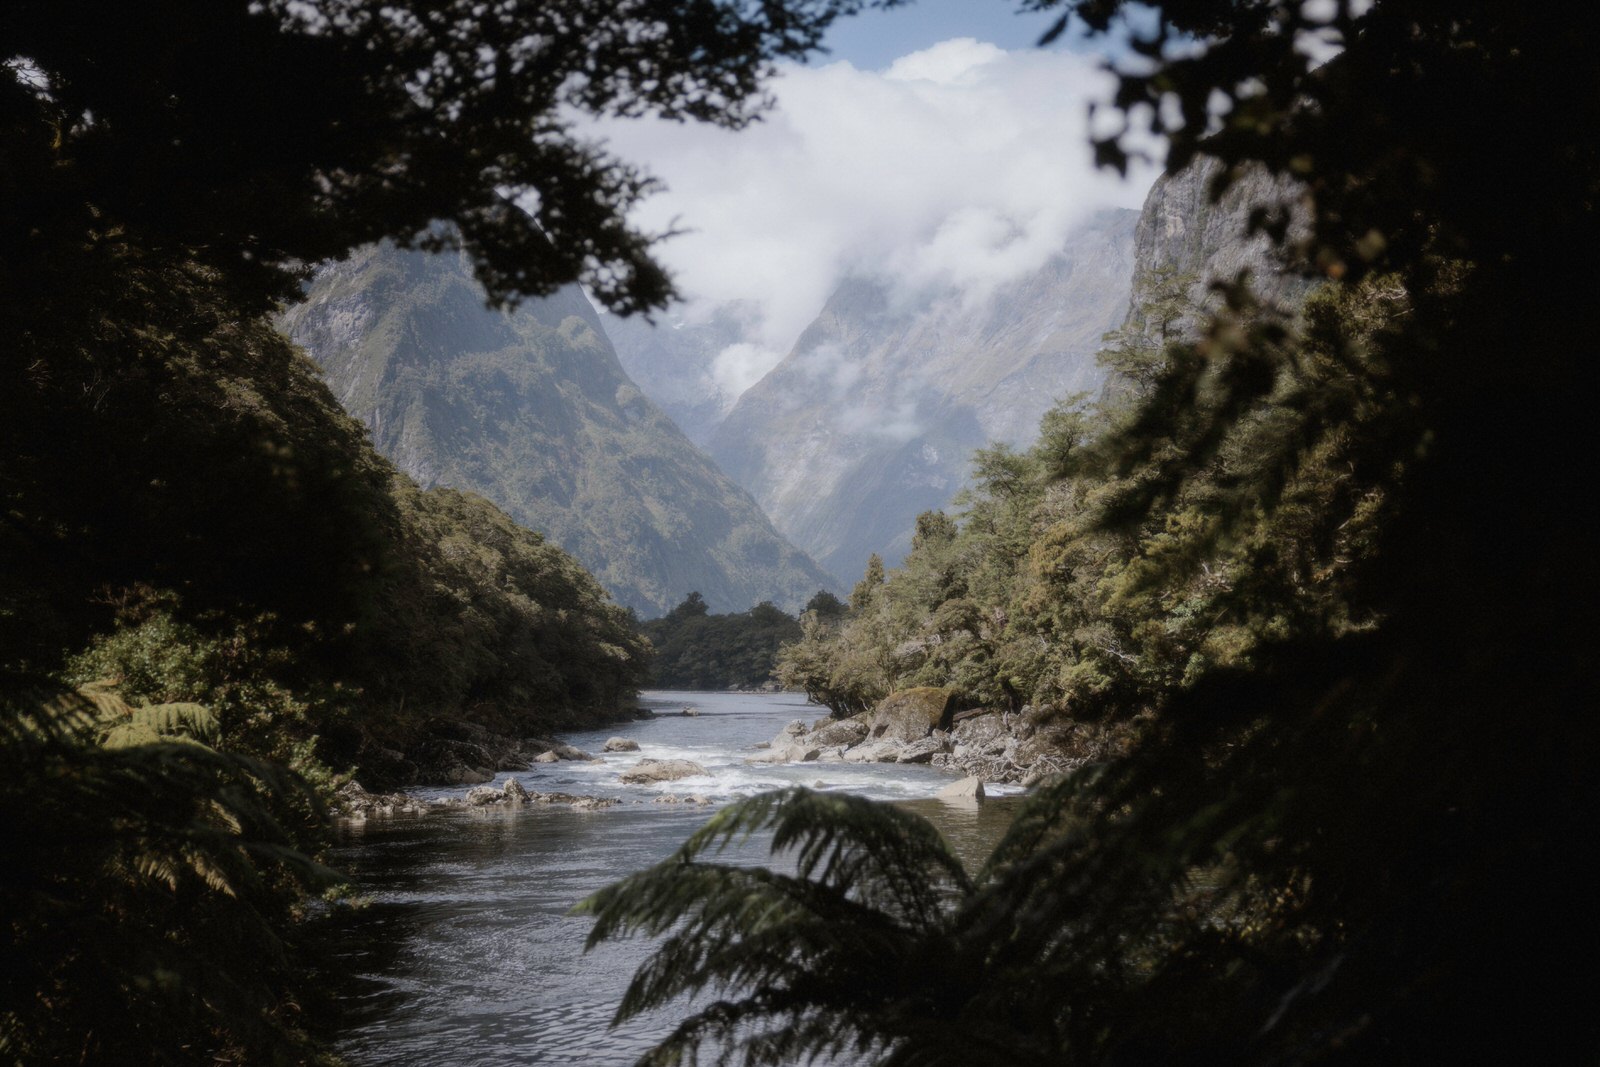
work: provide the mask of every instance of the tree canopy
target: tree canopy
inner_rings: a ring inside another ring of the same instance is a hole
[[[0,242],[6,291],[27,293],[32,265],[109,243],[218,268],[228,286],[254,304],[292,294],[295,268],[385,237],[425,247],[461,244],[493,300],[543,293],[580,279],[607,305],[621,312],[661,306],[671,293],[670,282],[648,253],[652,238],[629,225],[626,211],[653,186],[650,177],[580,133],[578,116],[654,116],[743,127],[764,107],[762,81],[778,58],[798,58],[814,50],[834,18],[876,4],[871,0],[498,0],[153,0],[111,5],[85,0],[15,0],[0,10]]]

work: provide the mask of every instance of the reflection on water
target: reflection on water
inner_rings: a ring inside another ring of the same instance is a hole
[[[588,812],[542,808],[447,813],[346,827],[333,860],[372,903],[347,920],[342,946],[351,974],[341,996],[348,1016],[338,1050],[354,1064],[587,1064],[596,1067],[630,1064],[677,1020],[667,1016],[639,1018],[610,1031],[610,1018],[634,970],[651,950],[648,942],[613,943],[582,953],[591,920],[567,914],[575,903],[604,885],[665,858],[709,816],[706,808],[645,802]],[[974,871],[1010,821],[1014,798],[963,808],[930,799],[952,776],[933,768],[838,764],[751,768],[742,762],[755,741],[770,739],[788,720],[821,714],[792,695],[657,694],[674,709],[688,701],[701,709],[699,717],[664,717],[568,738],[572,743],[597,753],[605,738],[619,733],[639,741],[642,751],[608,756],[604,764],[546,764],[516,775],[531,789],[596,794],[648,801],[661,792],[698,793],[720,801],[796,782],[895,800],[933,820]],[[654,787],[622,786],[615,776],[642,756],[692,758],[707,768],[708,776]],[[720,856],[725,862],[764,862],[766,841],[753,840],[749,848]]]

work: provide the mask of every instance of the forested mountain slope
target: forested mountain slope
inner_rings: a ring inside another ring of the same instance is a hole
[[[1105,384],[1095,404],[1060,406],[1046,413],[1025,450],[1003,439],[971,454],[973,485],[948,513],[934,508],[916,519],[910,550],[898,570],[872,566],[855,588],[847,618],[806,620],[805,637],[784,653],[781,677],[842,714],[871,706],[894,690],[923,685],[950,688],[960,703],[1032,712],[1012,722],[1021,738],[1090,702],[1129,717],[1189,672],[1241,661],[1280,616],[1255,617],[1232,601],[1235,582],[1275,588],[1299,612],[1341,614],[1335,591],[1344,565],[1329,544],[1348,546],[1364,529],[1359,517],[1335,534],[1320,528],[1329,500],[1359,496],[1350,477],[1312,463],[1302,485],[1301,528],[1260,526],[1227,551],[1205,546],[1215,510],[1241,506],[1229,496],[1283,416],[1265,402],[1186,493],[1168,502],[1159,517],[1119,538],[1096,528],[1100,508],[1155,476],[1154,469],[1111,470],[1096,464],[1096,451],[1118,437],[1170,369],[1171,347],[1194,341],[1225,296],[1219,287],[1247,275],[1252,295],[1233,320],[1242,328],[1293,319],[1314,287],[1311,278],[1288,268],[1265,237],[1251,232],[1251,215],[1261,209],[1294,209],[1294,185],[1252,171],[1217,201],[1209,195],[1220,165],[1203,157],[1155,182],[1136,221],[1131,303],[1120,328],[1107,335],[1096,364]],[[1203,553],[1204,579],[1158,592],[1149,586],[1167,554]],[[1324,335],[1351,327],[1353,298],[1319,308]],[[1039,758],[1061,755],[1052,744],[1035,742],[1007,774],[1022,779]],[[1055,735],[1062,751],[1090,735],[1072,727]],[[1204,402],[1188,395],[1178,404],[1204,410]],[[1283,374],[1282,389],[1294,388],[1295,375]]]
[[[741,610],[766,599],[794,609],[833,580],[774,530],[754,501],[716,468],[624,374],[589,301],[573,286],[506,312],[486,310],[483,292],[459,255],[433,255],[379,245],[319,269],[303,301],[283,317],[283,329],[317,359],[341,403],[370,428],[377,448],[424,486],[445,485],[479,492],[573,553],[621,603],[648,616],[663,613],[695,589],[718,609]]]
[[[996,439],[1019,444],[1034,436],[1041,414],[1066,395],[1099,389],[1105,373],[1093,360],[1103,334],[1123,321],[1127,303],[1136,212],[1110,209],[1094,216],[1041,269],[981,294],[953,290],[907,293],[886,282],[859,278],[844,282],[782,362],[742,396],[711,440],[711,455],[762,503],[778,528],[834,573],[857,576],[873,552],[895,563],[909,547],[917,514],[946,506],[968,478],[972,450]]]

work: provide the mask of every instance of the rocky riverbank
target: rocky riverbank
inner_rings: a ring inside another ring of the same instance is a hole
[[[508,778],[500,788],[476,786],[460,797],[442,797],[426,800],[403,793],[370,793],[354,781],[337,791],[330,812],[337,818],[358,822],[373,818],[415,815],[438,811],[513,809],[538,806],[564,806],[576,810],[596,810],[624,804],[618,798],[529,790],[518,778]],[[641,798],[631,803],[709,805],[711,800],[701,795],[668,793]]]
[[[366,784],[382,789],[402,784],[437,786],[480,785],[494,780],[499,772],[524,770],[534,763],[593,759],[593,755],[549,738],[505,736],[475,723],[442,719],[429,723],[419,739],[398,750],[371,743],[360,753],[361,778]],[[610,716],[583,725],[655,717],[649,708],[629,709],[622,717]]]
[[[808,725],[804,720],[793,720],[748,763],[846,762],[921,763],[948,768],[980,781],[1030,785],[1056,774],[1067,773],[1107,757],[1121,744],[1114,732],[1077,723],[1050,721],[1026,706],[1018,712],[982,708],[955,712],[949,690],[927,687],[891,694],[868,712],[844,719],[822,718]]]

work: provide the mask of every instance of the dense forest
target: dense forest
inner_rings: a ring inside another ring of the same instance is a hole
[[[645,2],[620,11],[575,0],[497,5],[156,0],[125,5],[23,0],[0,8],[0,722],[0,896],[0,1057],[7,1062],[305,1062],[323,1058],[308,1027],[317,1007],[314,920],[335,876],[318,864],[328,792],[355,769],[374,785],[415,771],[409,749],[443,721],[514,734],[616,715],[642,680],[647,647],[626,615],[572,559],[472,494],[418,488],[379,457],[303,356],[273,331],[270,317],[298,294],[309,265],[387,236],[411,248],[460,247],[496,305],[582,280],[613,311],[662,306],[672,287],[625,214],[649,179],[572,132],[572,114],[650,113],[738,127],[752,118],[772,59],[809,51],[842,3],[778,5],[754,17],[706,0]],[[508,36],[540,43],[538,63],[518,49],[482,51]]]
[[[897,808],[799,788],[727,807],[670,859],[591,898],[595,942],[642,931],[665,938],[626,994],[623,1019],[714,988],[644,1062],[667,1064],[706,1045],[744,1063],[787,1064],[815,1054],[864,1057],[880,1064],[1409,1063],[1594,1059],[1597,1049],[1588,948],[1598,934],[1580,859],[1595,809],[1596,677],[1591,652],[1598,509],[1573,476],[1589,448],[1586,376],[1600,329],[1593,297],[1600,185],[1600,65],[1584,51],[1598,20],[1491,2],[1198,2],[1161,4],[1135,39],[1095,146],[1103,163],[1121,167],[1149,129],[1166,136],[1171,170],[1210,156],[1217,196],[1260,171],[1298,191],[1288,207],[1261,204],[1250,220],[1316,288],[1296,314],[1280,313],[1237,277],[1193,301],[1182,271],[1144,278],[1145,313],[1108,346],[1119,389],[1051,412],[1031,450],[985,450],[960,515],[925,514],[903,568],[870,566],[841,620],[808,617],[780,672],[844,714],[906,684],[953,685],[966,701],[1023,709],[1069,742],[1084,728],[1117,734],[1089,767],[1038,787],[982,870],[967,871],[928,823]],[[1039,1],[1082,30],[1126,30],[1123,2]],[[766,871],[716,862],[719,848],[765,828],[784,863]]]
[[[799,621],[766,601],[742,613],[712,614],[699,592],[693,592],[663,617],[643,623],[641,629],[657,653],[650,666],[650,684],[659,688],[684,689],[758,688],[772,683],[780,648],[802,637]],[[844,609],[837,598],[823,589],[806,604],[806,612],[832,618]]]

